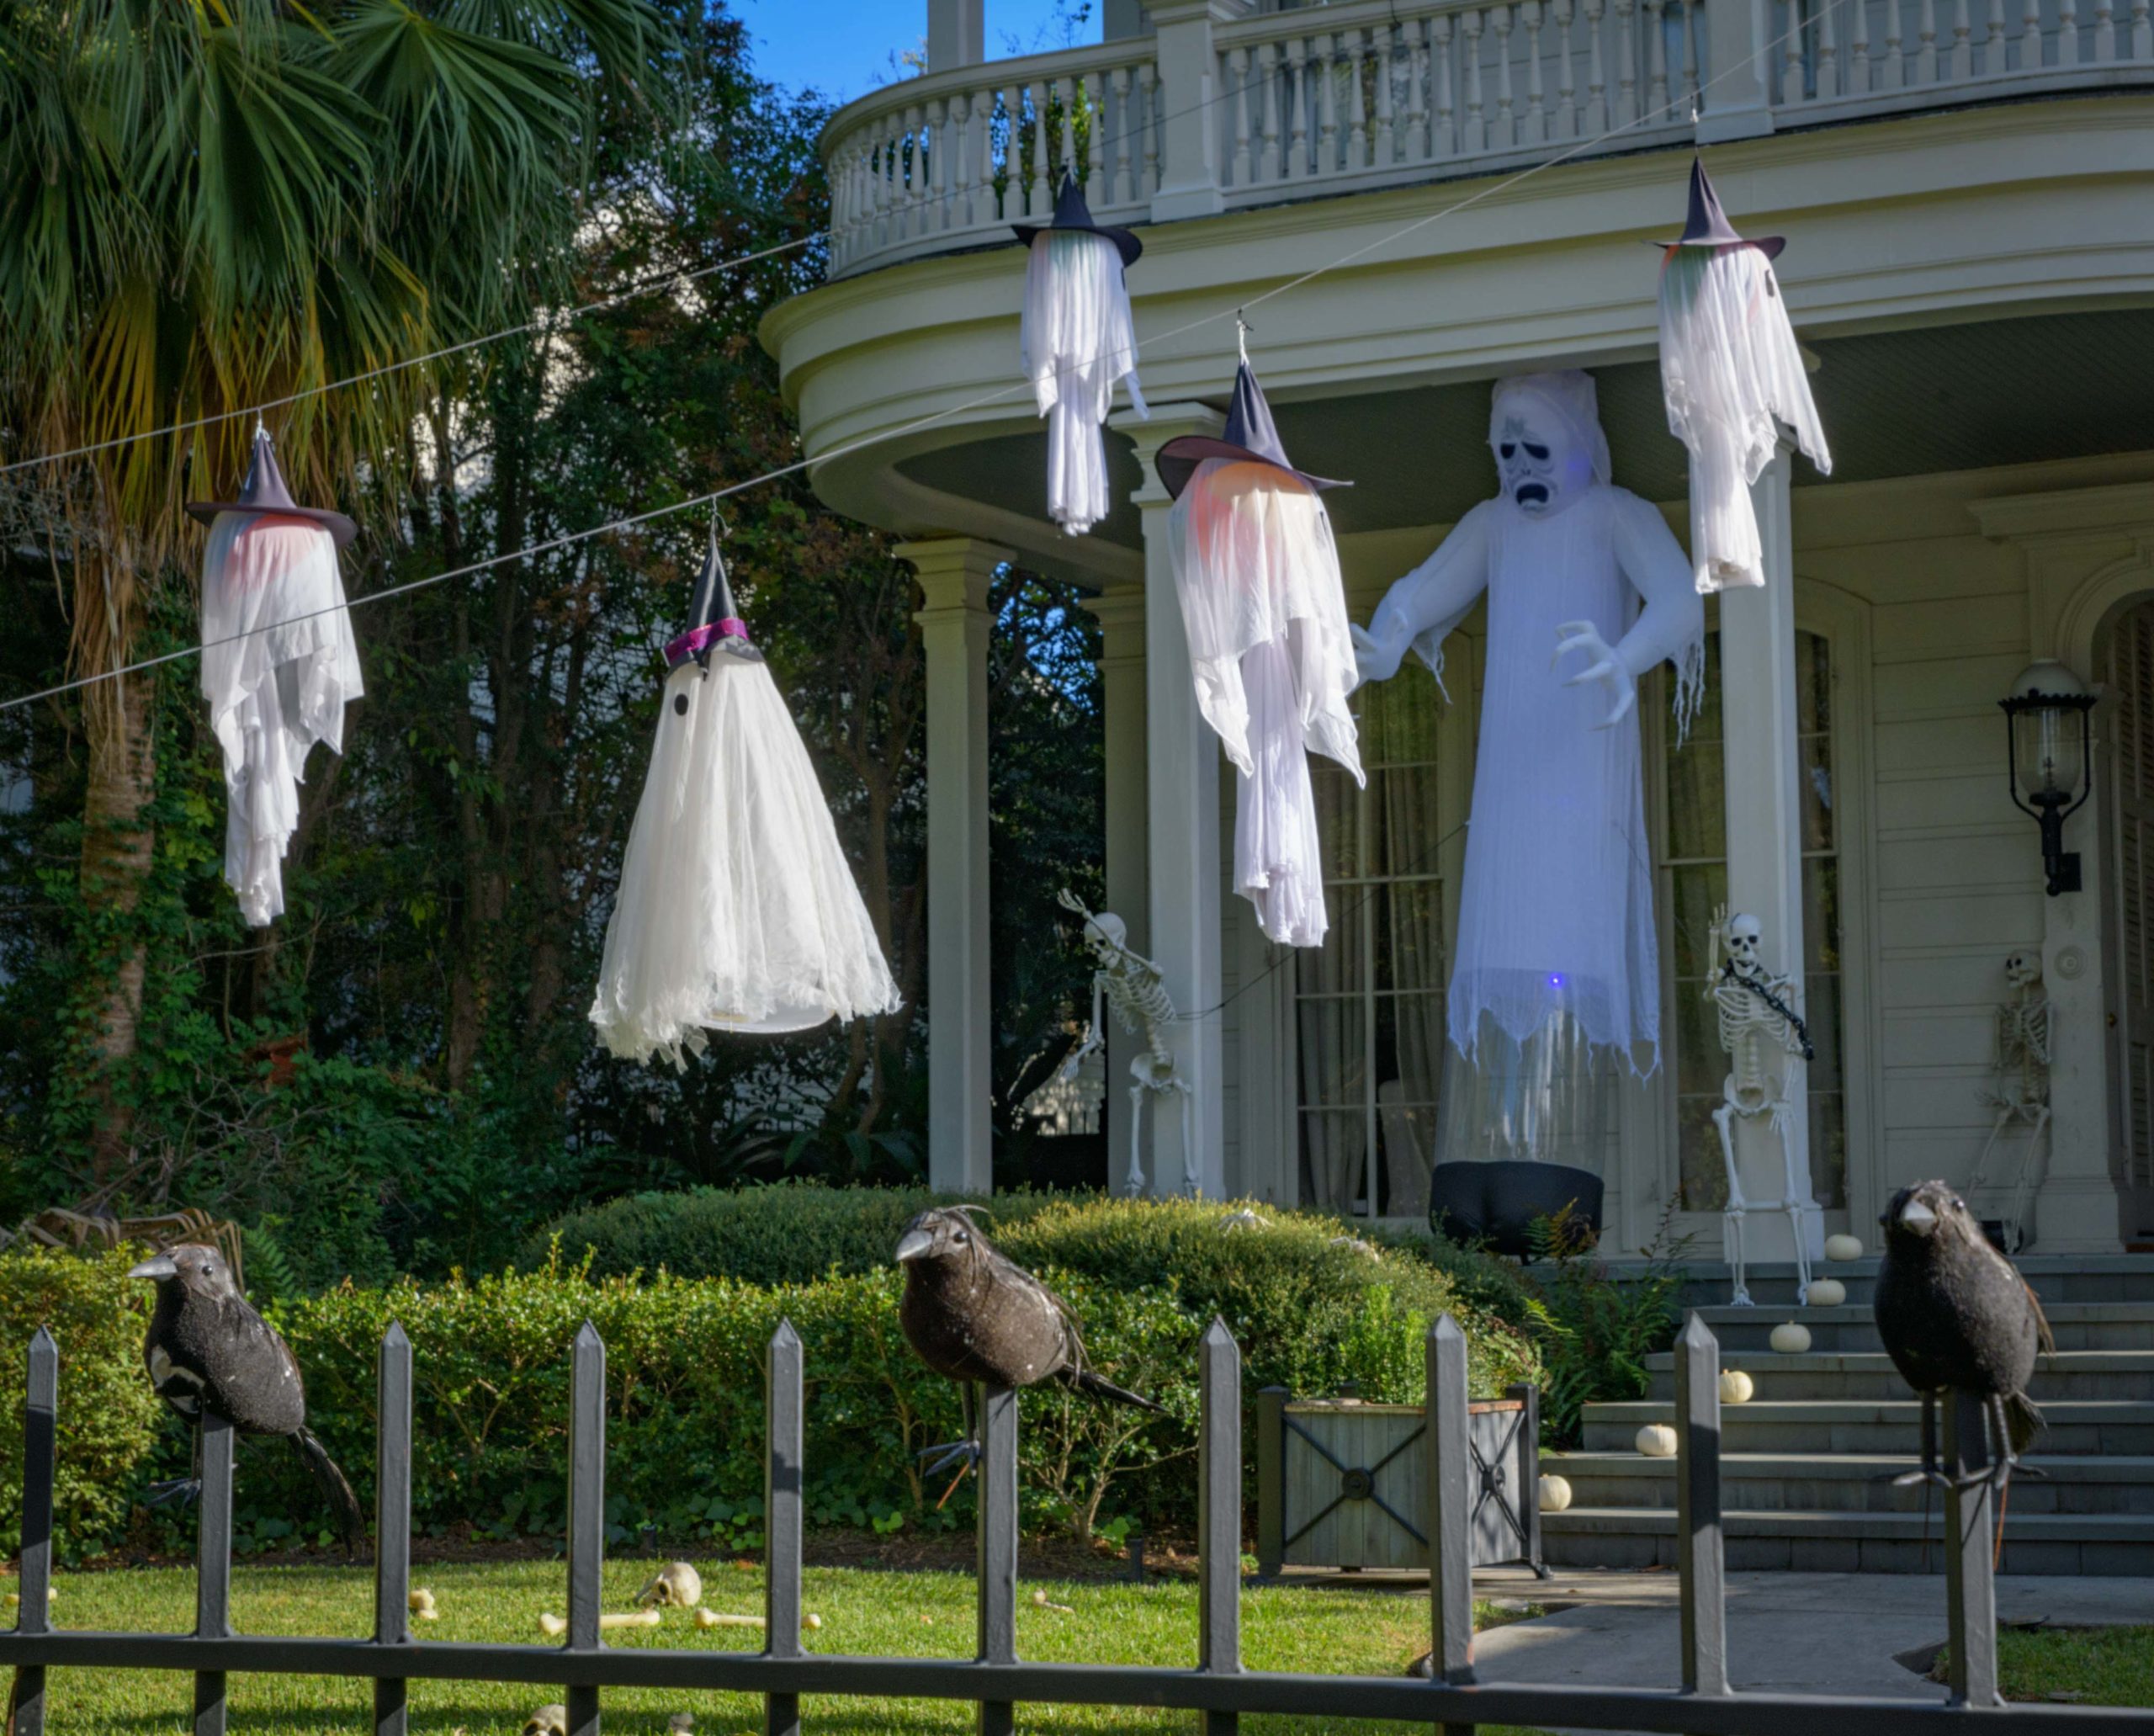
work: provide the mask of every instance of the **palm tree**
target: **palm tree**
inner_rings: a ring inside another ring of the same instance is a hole
[[[236,480],[253,426],[233,410],[314,389],[515,322],[560,284],[609,135],[653,119],[647,104],[673,35],[651,0],[0,0],[0,456],[74,455],[0,480],[21,486],[18,515],[43,527],[70,606],[72,672],[106,677],[134,659],[156,587],[182,584],[201,546],[180,511],[183,497]],[[146,673],[99,681],[82,693],[88,779],[79,879],[86,922],[81,975],[92,1169],[101,1181],[116,1172],[128,1149],[127,1070],[135,1052],[147,953],[134,911],[154,850],[154,679]],[[438,372],[410,368],[294,401],[269,418],[295,493],[391,511],[417,407],[443,385]]]

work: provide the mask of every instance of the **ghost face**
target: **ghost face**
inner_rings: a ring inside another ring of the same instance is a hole
[[[1492,442],[1505,499],[1532,518],[1552,516],[1576,503],[1593,484],[1592,456],[1571,438],[1561,418],[1548,408],[1525,401],[1507,410]]]

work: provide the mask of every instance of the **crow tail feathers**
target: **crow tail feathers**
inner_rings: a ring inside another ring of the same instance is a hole
[[[348,1553],[356,1553],[368,1534],[364,1515],[346,1477],[316,1436],[304,1426],[289,1437],[305,1463],[331,1509],[336,1527]]]
[[[2010,1447],[2015,1458],[2026,1453],[2045,1426],[2042,1411],[2024,1394],[2014,1393],[2005,1396],[2003,1405]]]

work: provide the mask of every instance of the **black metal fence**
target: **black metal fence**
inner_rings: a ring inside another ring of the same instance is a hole
[[[229,1425],[210,1418],[204,1427],[196,1630],[189,1636],[51,1630],[48,1614],[58,1391],[58,1351],[41,1330],[29,1351],[19,1627],[0,1635],[0,1665],[17,1668],[17,1736],[45,1736],[47,1672],[57,1667],[192,1671],[195,1736],[223,1736],[232,1673],[315,1674],[373,1681],[377,1736],[405,1736],[411,1679],[478,1680],[564,1686],[570,1736],[597,1736],[602,1689],[629,1686],[763,1696],[767,1736],[798,1736],[803,1694],[974,1701],[986,1736],[1011,1732],[1021,1702],[1192,1710],[1211,1736],[1235,1731],[1243,1712],[1393,1720],[1464,1733],[1488,1723],[1739,1736],[1897,1736],[1976,1717],[2026,1736],[2103,1728],[2154,1731],[2148,1712],[2074,1706],[2002,1705],[1997,1695],[1992,1495],[1982,1483],[1954,1489],[1945,1500],[1950,1698],[1946,1703],[1731,1691],[1727,1671],[1719,1481],[1718,1346],[1695,1315],[1679,1338],[1676,1359],[1681,1588],[1680,1690],[1476,1685],[1468,1545],[1473,1496],[1465,1336],[1447,1316],[1427,1336],[1426,1505],[1434,1543],[1430,1680],[1270,1673],[1244,1669],[1239,1627],[1243,1531],[1240,1360],[1234,1339],[1215,1321],[1201,1345],[1200,1610],[1195,1668],[1024,1664],[1015,1654],[1019,1492],[1016,1394],[984,1394],[978,1527],[977,1658],[965,1661],[806,1654],[800,1644],[804,1415],[802,1345],[788,1323],[767,1347],[766,1648],[760,1654],[607,1648],[600,1636],[605,1428],[603,1343],[587,1323],[574,1343],[565,1640],[560,1647],[417,1641],[408,1625],[412,1346],[393,1324],[380,1346],[375,1633],[370,1639],[238,1636],[229,1618],[233,1442]],[[1980,1407],[1947,1404],[1949,1457],[1970,1471],[1987,1463]]]

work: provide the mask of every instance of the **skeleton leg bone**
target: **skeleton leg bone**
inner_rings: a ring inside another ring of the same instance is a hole
[[[1132,1106],[1129,1163],[1123,1188],[1124,1194],[1133,1197],[1141,1196],[1145,1191],[1145,1177],[1141,1160],[1143,1119],[1147,1094],[1143,1085],[1133,1085],[1129,1091]]]
[[[1750,1306],[1753,1302],[1747,1288],[1743,1229],[1745,1205],[1737,1172],[1732,1131],[1734,1107],[1725,1102],[1712,1112],[1711,1118],[1717,1130],[1723,1153],[1729,1198],[1724,1214],[1725,1235],[1730,1245],[1725,1250],[1732,1271],[1731,1305]]]

